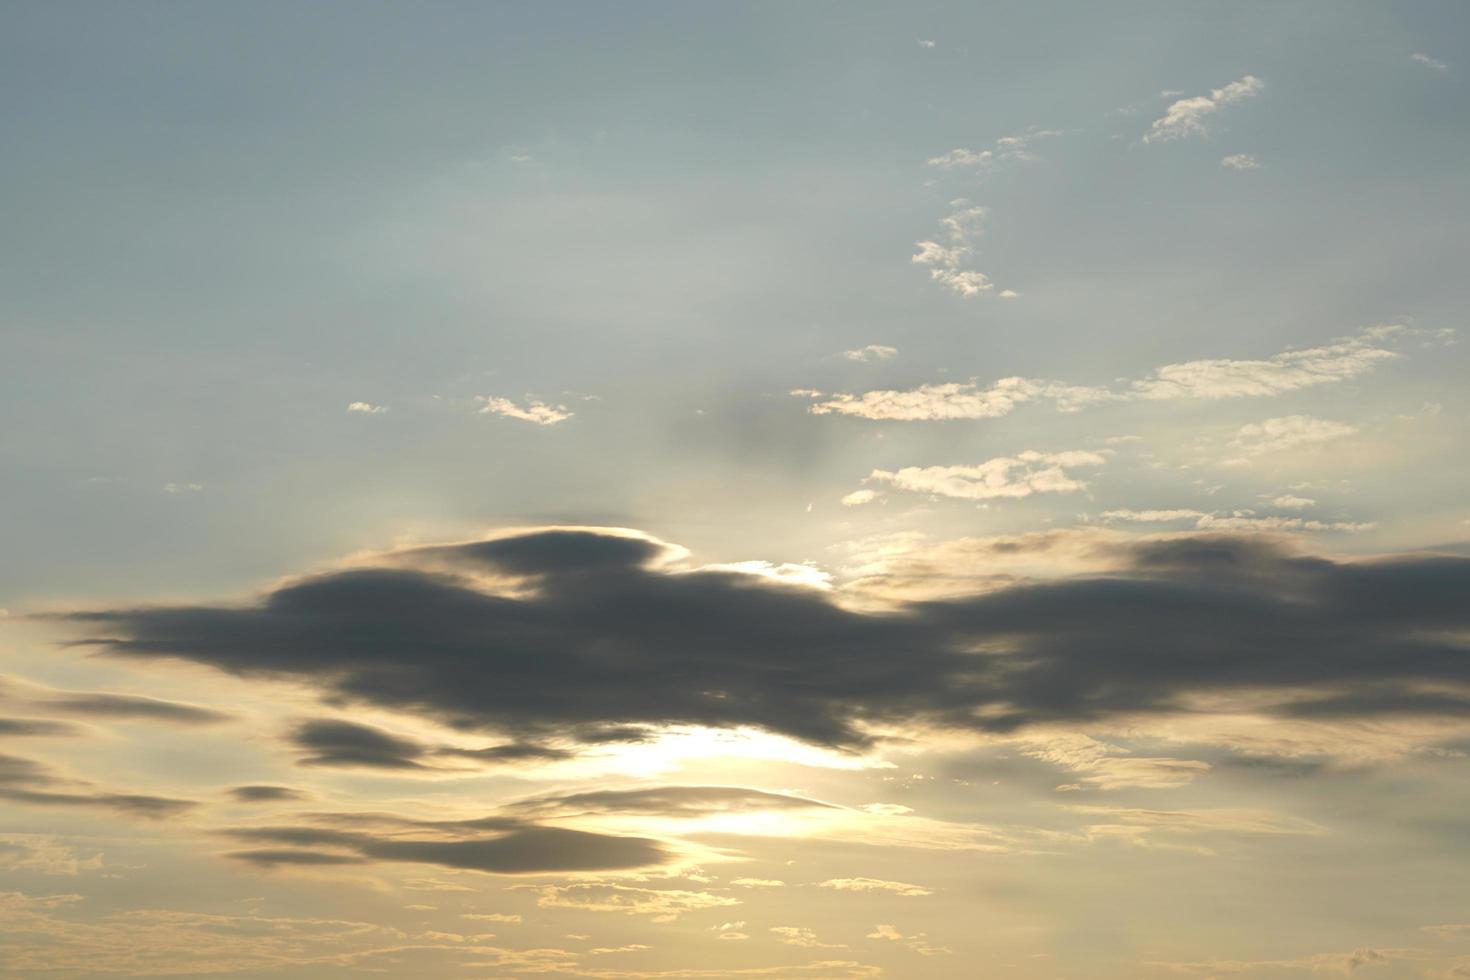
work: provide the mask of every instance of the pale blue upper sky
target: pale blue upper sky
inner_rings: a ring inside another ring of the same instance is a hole
[[[1463,348],[1411,354],[1364,380],[1289,397],[1057,415],[1047,406],[977,423],[902,425],[806,415],[788,389],[853,390],[1016,375],[1095,385],[1197,357],[1260,358],[1401,318],[1427,330],[1455,326],[1466,305],[1467,78],[1457,56],[1470,12],[1454,2],[1413,4],[860,5],[427,5],[409,13],[393,5],[9,5],[0,75],[4,371],[0,598],[236,584],[430,524],[460,527],[564,521],[645,526],[723,557],[824,560],[835,503],[874,468],[967,464],[1019,452],[1088,448],[1083,437],[1245,424],[1273,415],[1391,419],[1433,401],[1463,422]],[[1018,300],[953,295],[908,259],[961,196],[989,209],[973,264]],[[1399,536],[1417,545],[1447,538],[1465,469],[1447,464],[1380,487],[1357,473],[1359,496],[1339,517],[1380,522],[1407,505],[1449,521]],[[1265,90],[1214,115],[1208,135],[1144,144],[1140,138],[1175,99],[1203,94],[1250,74]],[[1094,483],[1099,507],[1195,507],[1159,473],[1116,474]],[[948,524],[961,531],[1013,531],[1089,509],[1059,496],[979,517],[963,503]],[[1062,131],[988,174],[925,165],[952,148],[984,149],[1031,128]],[[575,418],[553,428],[474,414],[477,394],[568,405]],[[830,357],[871,343],[897,347],[897,357],[864,365]],[[1275,488],[1233,480],[1228,508]],[[390,407],[378,416],[343,411],[355,400]],[[1252,156],[1256,170],[1220,166],[1232,154]]]

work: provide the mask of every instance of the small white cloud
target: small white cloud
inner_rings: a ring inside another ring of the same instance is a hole
[[[840,499],[840,503],[844,506],[850,507],[859,506],[873,502],[878,496],[876,491],[869,489],[862,489],[851,492]]]
[[[920,39],[916,42],[920,48],[927,49],[932,49],[936,48],[936,41],[931,39]]]
[[[1442,73],[1448,72],[1449,68],[1448,64],[1421,52],[1416,52],[1411,55],[1411,60],[1424,66],[1435,72]]]
[[[783,943],[804,948],[838,949],[847,948],[841,944],[829,944],[819,941],[812,929],[801,927],[779,926],[770,928],[770,932],[775,933]]]
[[[385,413],[390,409],[387,406],[377,405],[364,401],[353,401],[347,406],[346,411],[350,413],[358,413],[375,415]]]
[[[994,164],[1005,162],[1030,162],[1038,159],[1030,148],[1035,142],[1063,135],[1061,130],[1033,128],[1019,135],[1001,137],[989,148],[978,150],[958,147],[926,160],[929,166],[944,169],[967,168],[987,170]]]
[[[493,414],[546,426],[555,425],[570,418],[575,414],[562,405],[552,405],[536,400],[530,401],[523,407],[504,397],[488,396],[477,396],[476,401],[484,403],[479,410],[479,414]]]
[[[1020,297],[1020,293],[1011,289],[1004,289],[997,294],[1000,299],[1015,299]]]
[[[1175,140],[1208,135],[1210,118],[1221,109],[1257,95],[1265,88],[1264,82],[1255,76],[1247,74],[1238,80],[1211,91],[1209,95],[1196,96],[1179,100],[1169,106],[1164,116],[1154,121],[1149,131],[1142,139],[1146,143]]]
[[[903,882],[863,877],[831,879],[820,883],[819,887],[837,890],[864,893],[885,892],[904,897],[923,897],[933,894],[932,890],[918,885]]]
[[[171,482],[163,486],[163,491],[170,494],[184,494],[201,492],[205,489],[205,485],[201,483],[175,483]]]
[[[1222,158],[1221,166],[1227,169],[1240,170],[1250,170],[1259,169],[1260,165],[1256,157],[1250,154],[1231,154]]]
[[[961,199],[952,203],[957,209],[939,221],[946,230],[947,244],[929,240],[915,242],[916,253],[910,258],[913,264],[928,266],[932,280],[967,298],[992,290],[993,285],[985,274],[968,267],[973,254],[972,242],[981,234],[980,222],[988,211],[984,207],[970,205],[968,201]]]
[[[1285,509],[1303,509],[1312,507],[1316,505],[1316,499],[1287,494],[1273,498],[1271,502],[1274,507]]]
[[[863,347],[842,351],[837,356],[846,360],[864,362],[890,359],[896,356],[898,352],[896,348],[890,346],[874,344],[870,344]]]
[[[887,483],[899,489],[959,499],[978,500],[1027,497],[1034,493],[1061,493],[1085,490],[1088,484],[1067,472],[1072,468],[1102,465],[1107,460],[1100,453],[1076,451],[1046,454],[1028,450],[1013,457],[998,457],[976,465],[956,466],[907,467],[896,471],[873,470],[868,479]]]

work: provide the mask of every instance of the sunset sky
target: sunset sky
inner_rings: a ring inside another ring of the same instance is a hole
[[[127,977],[686,980],[1142,980],[1281,977],[1470,978],[1470,61],[1470,7],[1459,0],[1070,3],[115,3],[6,0],[0,17],[0,980]]]

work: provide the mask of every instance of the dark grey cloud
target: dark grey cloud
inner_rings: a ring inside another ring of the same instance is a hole
[[[375,727],[339,720],[319,719],[300,723],[287,740],[307,753],[299,761],[301,765],[312,766],[361,767],[390,769],[418,769],[427,768],[418,760],[427,752],[424,746],[412,740],[395,736]]]
[[[20,757],[0,755],[0,800],[37,806],[92,807],[108,809],[128,815],[153,819],[177,816],[197,806],[195,801],[141,794],[100,791],[78,781],[61,779],[42,763]]]
[[[253,849],[228,855],[254,864],[398,862],[426,864],[498,874],[508,874],[621,870],[665,863],[671,855],[660,842],[647,838],[618,836],[490,818],[505,829],[493,836],[485,836],[474,828],[475,821],[441,824],[388,818],[376,831],[348,830],[309,826],[250,827],[227,830],[226,835],[243,842],[283,846],[288,849]],[[343,815],[353,822],[365,822],[362,815]],[[440,837],[424,836],[431,829],[439,829]],[[402,827],[420,828],[403,835]],[[346,860],[334,862],[333,855],[340,855]]]
[[[14,718],[0,718],[0,736],[70,736],[80,734],[82,730],[76,726],[65,722],[42,719]]]
[[[504,763],[530,760],[553,761],[570,757],[573,753],[567,750],[528,742],[511,742],[480,748],[464,748],[423,743],[373,726],[337,719],[312,719],[299,724],[287,736],[288,742],[305,753],[299,761],[301,765],[351,768],[358,767],[398,770],[436,771],[447,767],[430,765],[429,757],[472,760],[483,763]]]
[[[141,696],[104,693],[74,693],[47,698],[42,702],[47,708],[67,713],[95,717],[131,720],[143,719],[184,724],[207,724],[225,721],[234,717],[226,713],[193,705]]]
[[[802,797],[739,787],[715,786],[659,786],[622,790],[593,791],[529,798],[513,804],[507,809],[542,814],[573,815],[591,813],[617,813],[685,817],[694,817],[717,813],[814,808],[838,808],[833,805]]]
[[[270,785],[246,785],[230,788],[229,794],[235,801],[243,803],[258,803],[299,801],[307,798],[306,794],[300,790],[289,787]]]
[[[1360,699],[1352,708],[1364,716],[1394,710],[1388,701],[1428,687],[1470,684],[1470,659],[1463,638],[1470,623],[1470,559],[1424,554],[1357,564],[1298,556],[1267,537],[1207,535],[1120,547],[1110,574],[1010,587],[975,597],[912,604],[896,612],[864,613],[841,608],[828,594],[729,571],[677,572],[661,565],[668,552],[655,542],[588,531],[557,530],[397,554],[374,566],[298,579],[245,606],[182,606],[102,610],[67,617],[102,634],[91,641],[114,655],[184,658],[241,675],[314,681],[328,698],[420,713],[462,728],[497,732],[525,744],[592,740],[598,733],[670,724],[747,725],[833,746],[860,746],[864,722],[925,721],[1003,731],[1043,721],[1090,721],[1124,713],[1180,711],[1186,695],[1244,689],[1280,693],[1282,713],[1304,710],[1295,691],[1309,685],[1323,698],[1371,687],[1385,700]],[[422,750],[366,745],[346,736],[316,749],[318,759],[375,758],[407,768],[424,764]],[[483,587],[484,576],[523,578],[528,588],[504,595]],[[1420,701],[1422,711],[1453,712],[1450,701]]]
[[[278,849],[259,849],[227,853],[225,856],[262,867],[295,866],[333,866],[368,863],[368,859],[355,855],[347,854]]]

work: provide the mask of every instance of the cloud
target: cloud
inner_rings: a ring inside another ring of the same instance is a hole
[[[1221,163],[1222,168],[1237,170],[1250,170],[1259,169],[1260,165],[1256,157],[1250,154],[1231,154],[1222,158]]]
[[[386,413],[390,409],[386,406],[376,405],[363,401],[355,401],[348,404],[346,411],[350,413],[358,413],[374,415]]]
[[[862,347],[840,352],[837,356],[845,360],[864,362],[890,359],[896,356],[898,352],[897,348],[883,345],[872,344]]]
[[[65,722],[41,719],[0,718],[0,736],[26,737],[31,736],[71,736],[80,734],[82,730],[75,726]]]
[[[1257,95],[1265,88],[1264,83],[1257,77],[1247,74],[1238,80],[1211,91],[1208,96],[1197,96],[1176,101],[1169,106],[1164,116],[1154,121],[1149,131],[1143,138],[1144,143],[1167,141],[1208,135],[1211,118],[1221,109]]]
[[[1005,162],[1031,162],[1037,159],[1030,148],[1034,142],[1063,135],[1061,130],[1032,128],[1020,135],[1000,137],[991,148],[976,150],[960,147],[931,158],[926,162],[929,166],[947,170],[961,168],[988,171],[997,164]]]
[[[869,489],[860,489],[844,495],[839,502],[844,506],[848,507],[859,506],[872,502],[877,499],[879,495],[876,491]]]
[[[1274,498],[1271,502],[1273,506],[1285,509],[1302,509],[1316,506],[1316,499],[1296,495],[1286,494]]]
[[[884,482],[902,490],[967,500],[986,500],[1000,498],[1022,498],[1035,493],[1064,493],[1085,490],[1088,483],[1071,476],[1069,469],[1102,465],[1107,459],[1101,454],[1083,451],[1043,453],[1028,450],[1013,457],[998,457],[973,466],[908,467],[895,471],[873,470],[867,480]]]
[[[123,793],[99,790],[82,781],[62,779],[42,763],[16,756],[0,755],[0,800],[43,807],[79,807],[109,809],[126,815],[151,819],[160,819],[179,815],[197,806],[194,801],[134,793]]]
[[[921,39],[917,41],[918,46],[925,49],[934,49],[936,46],[936,41],[929,39]]]
[[[556,425],[573,417],[574,413],[568,410],[565,405],[552,405],[536,400],[528,401],[524,407],[507,398],[494,396],[477,396],[476,401],[484,403],[479,410],[479,414],[493,414],[546,426]]]
[[[843,949],[847,947],[842,944],[830,944],[821,942],[817,937],[814,931],[808,928],[787,926],[770,927],[769,931],[775,934],[783,944],[806,948]]]
[[[951,949],[931,945],[925,940],[926,933],[920,933],[910,936],[906,936],[891,924],[876,924],[873,932],[866,934],[866,939],[899,942],[907,946],[915,952],[926,956],[952,953]]]
[[[677,889],[653,889],[612,883],[590,882],[561,885],[518,886],[535,893],[538,907],[651,916],[654,922],[670,922],[687,912],[741,905],[738,899],[706,892]]]
[[[986,208],[971,205],[965,198],[950,203],[957,208],[939,222],[946,230],[945,243],[928,240],[915,242],[916,253],[910,258],[913,264],[928,266],[931,279],[961,296],[969,298],[994,288],[987,275],[968,267],[973,256],[973,243],[981,233],[980,224],[987,212]]]
[[[427,751],[419,743],[398,737],[371,726],[333,719],[318,719],[301,723],[291,733],[288,740],[306,753],[298,762],[305,766],[360,767],[388,769],[416,769],[425,768],[419,759]]]
[[[1444,73],[1448,72],[1450,66],[1446,63],[1421,52],[1417,52],[1410,55],[1411,60],[1426,67],[1438,73]]]
[[[189,725],[212,724],[231,720],[234,716],[221,711],[189,704],[135,695],[89,692],[77,692],[42,698],[36,702],[52,710],[89,717],[125,720],[147,720]]]
[[[1155,370],[1151,376],[1133,383],[1129,395],[1142,400],[1169,400],[1187,398],[1209,400],[1272,396],[1313,386],[1342,382],[1368,373],[1381,363],[1399,357],[1394,351],[1374,346],[1367,336],[1340,339],[1320,347],[1283,352],[1261,360],[1206,359],[1167,365]]]
[[[832,879],[820,883],[820,887],[838,890],[867,893],[874,892],[890,893],[904,897],[921,897],[933,894],[931,890],[921,886],[902,882],[863,877]]]
[[[1147,510],[1116,509],[1104,512],[1100,517],[1108,522],[1143,523],[1168,523],[1180,521],[1191,521],[1196,529],[1204,531],[1234,531],[1283,532],[1300,531],[1319,532],[1323,531],[1358,532],[1369,530],[1376,526],[1372,523],[1360,522],[1335,522],[1312,520],[1297,517],[1257,516],[1254,511],[1208,512],[1191,509],[1169,509]]]
[[[1247,424],[1239,430],[1229,446],[1247,456],[1287,451],[1317,445],[1347,437],[1358,433],[1356,427],[1344,423],[1303,415],[1294,415],[1267,419],[1258,423]]]
[[[105,866],[100,852],[83,856],[74,848],[46,835],[30,834],[0,834],[0,871],[11,872],[23,871],[53,876],[65,876],[74,877],[84,871],[97,871]]]
[[[700,817],[712,814],[817,808],[836,809],[833,805],[802,797],[741,787],[717,786],[655,786],[634,789],[593,791],[528,798],[510,805],[509,810],[532,812],[543,815],[575,815],[593,813],[633,814],[670,817]]]
[[[163,491],[172,495],[177,495],[201,492],[205,489],[205,484],[196,482],[182,483],[169,482],[162,487]]]
[[[248,785],[231,788],[228,793],[235,801],[243,803],[257,803],[299,801],[307,798],[305,793],[294,788],[270,785]]]
[[[479,748],[426,744],[367,725],[338,719],[313,719],[298,724],[287,737],[287,741],[305,753],[299,761],[300,765],[351,768],[355,767],[407,771],[439,771],[443,768],[427,764],[429,758],[454,758],[493,763],[530,760],[551,761],[567,758],[571,753],[565,750],[540,744],[515,742]],[[612,741],[636,740],[642,733],[619,733]],[[591,741],[599,736],[589,731],[585,737]]]
[[[1058,385],[1016,377],[1002,379],[983,389],[974,383],[947,383],[921,386],[912,390],[875,390],[858,395],[836,394],[809,407],[811,414],[841,414],[876,420],[913,421],[937,421],[1001,417],[1008,414],[1021,403],[1044,398],[1055,399],[1060,407],[1070,407],[1110,395],[1097,390]]]
[[[1112,541],[1107,571],[1002,587],[983,593],[871,613],[843,607],[835,594],[739,571],[681,570],[660,564],[669,547],[650,538],[557,529],[407,552],[282,584],[254,604],[158,606],[61,614],[65,622],[99,631],[91,643],[113,656],[185,659],[248,677],[289,678],[316,685],[327,699],[427,715],[442,725],[512,734],[518,741],[648,726],[754,727],[817,744],[858,747],[869,743],[873,725],[934,724],[1000,732],[1045,721],[1087,721],[1129,714],[1199,712],[1205,694],[1218,708],[1238,693],[1275,694],[1283,712],[1307,683],[1321,696],[1371,681],[1387,694],[1421,685],[1470,682],[1463,636],[1470,627],[1470,559],[1432,554],[1352,563],[1299,555],[1276,539],[1239,533]],[[469,571],[522,578],[519,587],[499,592]],[[319,752],[356,751],[358,742],[325,743]],[[1211,529],[1248,525],[1208,514]],[[1138,520],[1132,512],[1110,512],[1109,519]]]
[[[1012,376],[983,386],[974,381],[923,385],[911,390],[878,390],[857,394],[829,394],[801,388],[791,394],[815,400],[807,411],[817,415],[842,414],[873,420],[912,421],[937,421],[993,418],[1008,415],[1019,405],[1034,401],[1052,401],[1060,411],[1075,411],[1089,405],[1110,402],[1189,399],[1210,400],[1273,396],[1314,386],[1336,383],[1359,377],[1400,354],[1375,344],[1401,331],[1390,328],[1369,328],[1356,336],[1340,338],[1320,347],[1287,351],[1262,359],[1207,359],[1163,365],[1145,377],[1114,389],[1074,385]]]
[[[663,844],[647,838],[618,836],[557,827],[545,827],[497,817],[485,820],[450,823],[430,823],[387,819],[375,831],[347,830],[315,826],[272,826],[231,828],[223,833],[240,842],[269,845],[262,849],[236,851],[227,856],[260,866],[346,864],[377,862],[415,863],[496,874],[517,874],[581,871],[615,871],[661,864],[670,857]],[[486,830],[498,830],[494,836],[484,836]]]

